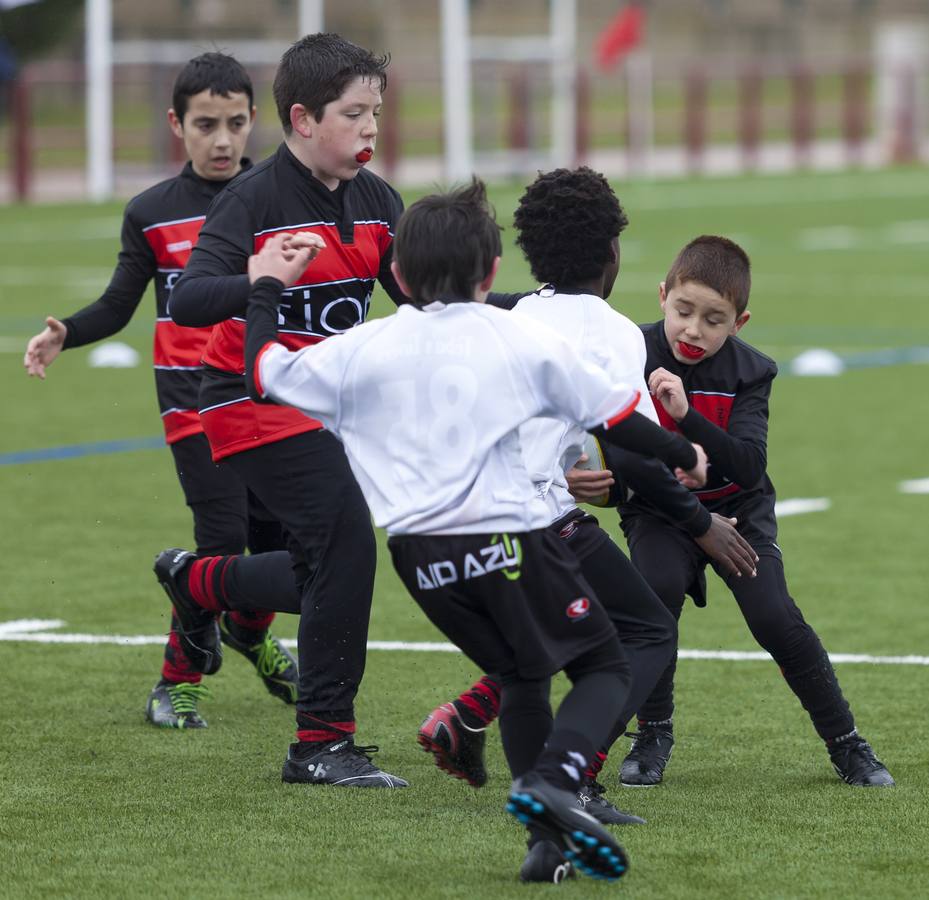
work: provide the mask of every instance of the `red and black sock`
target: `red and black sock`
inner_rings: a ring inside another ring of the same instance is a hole
[[[230,632],[238,640],[251,646],[258,643],[263,639],[275,616],[274,612],[266,610],[231,610],[227,620]]]
[[[499,713],[500,705],[501,687],[499,679],[492,675],[486,675],[459,696],[453,703],[459,715],[466,726],[473,729],[481,729],[486,727],[496,719]]]
[[[172,625],[165,651],[163,664],[161,672],[162,680],[175,684],[184,682],[198,684],[201,680],[203,675],[193,669],[182,648],[176,631],[178,624],[176,615],[172,609]]]
[[[339,711],[329,714],[325,713],[313,714],[303,711],[297,711],[297,725],[296,740],[304,746],[300,749],[307,751],[322,749],[324,746],[346,738],[352,738],[356,729],[355,721],[350,718],[350,710],[346,716],[345,711]]]
[[[187,570],[187,590],[195,602],[205,609],[217,612],[222,612],[230,608],[226,600],[225,577],[227,569],[236,556],[215,556],[196,559]]]
[[[590,782],[596,781],[607,759],[607,753],[602,751],[597,751],[593,756],[590,763],[584,773],[584,780]]]

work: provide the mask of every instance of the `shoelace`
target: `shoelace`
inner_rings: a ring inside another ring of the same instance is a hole
[[[291,664],[289,659],[275,639],[269,633],[259,646],[257,653],[256,668],[261,675],[266,677],[283,673]]]
[[[846,761],[850,760],[853,754],[857,756],[866,765],[872,770],[883,767],[870,745],[862,738],[851,738],[843,741],[836,745],[837,749],[844,753]]]
[[[203,683],[196,684],[185,682],[172,685],[166,688],[176,714],[189,714],[197,712],[196,705],[198,700],[210,696],[209,688]]]
[[[350,748],[346,748],[345,753],[350,754],[353,758],[351,762],[352,767],[359,771],[365,771],[373,765],[371,755],[379,751],[379,745],[360,746],[352,744]]]

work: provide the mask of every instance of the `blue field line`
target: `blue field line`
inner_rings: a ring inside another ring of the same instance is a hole
[[[164,436],[153,436],[151,437],[95,442],[29,450],[0,454],[0,466],[70,459],[88,456],[156,449],[166,446]]]

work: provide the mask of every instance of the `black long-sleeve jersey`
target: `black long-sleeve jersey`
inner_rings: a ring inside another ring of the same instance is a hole
[[[99,299],[63,320],[67,330],[64,348],[78,347],[106,338],[120,331],[132,318],[151,280],[155,281],[156,315],[153,356],[156,390],[167,441],[171,444],[202,431],[198,413],[198,398],[202,368],[201,357],[211,329],[180,327],[169,318],[167,308],[172,288],[188,261],[211,202],[229,182],[203,179],[194,172],[189,161],[178,175],[154,185],[129,201],[124,212],[118,261],[108,286]],[[242,160],[243,171],[252,165],[248,160]]]
[[[327,245],[292,287],[282,292],[278,323],[281,342],[294,351],[360,324],[367,316],[375,279],[398,305],[406,300],[390,271],[394,230],[403,208],[399,194],[379,177],[364,169],[332,192],[282,144],[273,155],[255,166],[218,197],[201,230],[199,241],[171,297],[170,314],[179,325],[214,327],[202,357],[205,367],[200,396],[200,416],[216,459],[322,427],[320,423],[289,407],[255,404],[249,398],[244,377],[245,315],[250,288],[246,262],[275,232],[311,231],[321,236]]]
[[[777,367],[774,361],[737,337],[730,337],[716,354],[694,365],[682,365],[674,357],[665,335],[663,321],[642,326],[647,350],[646,378],[657,368],[664,368],[682,379],[690,408],[680,423],[674,422],[657,399],[652,397],[662,425],[703,446],[710,462],[706,486],[692,493],[712,512],[739,518],[740,530],[748,530],[755,536],[772,542],[776,540],[777,528],[774,511],[775,489],[766,472],[767,452],[768,402]],[[620,508],[624,516],[655,511],[646,497],[638,495]]]

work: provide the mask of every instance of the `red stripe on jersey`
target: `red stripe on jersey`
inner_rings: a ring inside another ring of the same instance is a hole
[[[659,420],[660,425],[667,430],[675,432],[680,431],[676,422],[667,412],[661,403],[655,395],[651,393],[651,398]]]
[[[195,409],[173,411],[165,414],[162,418],[166,436],[166,443],[170,445],[190,436],[201,433],[203,429],[199,414]]]
[[[200,415],[200,421],[210,443],[213,461],[218,461],[230,455],[278,441],[302,433],[323,428],[321,423],[292,408],[270,404],[260,405],[244,398],[244,400],[204,411]]]
[[[244,375],[244,353],[246,325],[244,321],[229,319],[214,325],[202,357],[205,363],[215,368]],[[324,339],[320,336],[307,334],[279,333],[276,341],[290,350],[294,351],[313,345]]]
[[[729,395],[694,393],[687,396],[692,407],[711,422],[726,431],[733,403],[734,397]],[[693,493],[702,501],[714,500],[742,491],[741,486],[731,482],[724,487],[707,490],[694,490]],[[680,432],[678,425],[669,415],[657,397],[651,395],[661,426],[670,431]]]
[[[724,394],[702,393],[690,393],[688,397],[689,405],[706,419],[726,431],[734,400],[734,396]],[[679,431],[677,424],[666,411],[658,398],[652,395],[652,400],[662,426],[668,430]]]
[[[383,255],[392,240],[387,224],[383,222],[355,222],[353,233],[353,242],[349,244],[342,243],[339,230],[335,225],[321,224],[309,227],[285,226],[258,234],[253,242],[256,254],[266,242],[277,233],[284,232],[296,233],[307,232],[320,236],[326,242],[326,247],[294,283],[299,286],[306,284],[310,285],[339,280],[377,277]]]
[[[158,320],[156,324],[153,349],[154,365],[166,367],[188,367],[199,367],[213,327],[192,328],[180,326],[169,320]]]
[[[630,403],[605,422],[604,426],[607,430],[615,425],[625,419],[634,412],[641,395],[640,391],[635,391],[634,396]]]
[[[161,268],[184,269],[198,238],[200,230],[206,217],[200,216],[179,222],[156,224],[144,230],[144,234],[155,255],[157,266]]]
[[[693,408],[711,422],[726,431],[734,400],[733,395],[717,394],[691,393],[689,397],[689,402]]]
[[[692,492],[701,500],[715,500],[735,493],[742,490],[741,486],[731,483],[725,487],[708,491],[704,490],[696,490]]]

